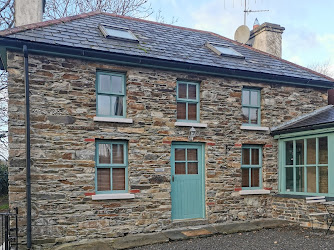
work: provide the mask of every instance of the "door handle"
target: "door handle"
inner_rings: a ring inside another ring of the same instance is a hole
[[[174,182],[174,175],[172,175],[172,182]]]

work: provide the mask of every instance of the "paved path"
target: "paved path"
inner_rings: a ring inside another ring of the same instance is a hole
[[[309,229],[297,228],[286,228],[266,229],[257,231],[231,234],[227,235],[215,235],[210,237],[193,239],[181,241],[174,241],[167,243],[153,245],[133,248],[135,250],[170,250],[174,249],[181,250],[206,250],[221,249],[238,250],[240,249],[255,250],[287,249],[316,250],[328,249],[334,250],[334,232],[326,236],[324,231],[313,231]]]

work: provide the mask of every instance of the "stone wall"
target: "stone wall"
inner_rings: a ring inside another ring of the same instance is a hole
[[[238,191],[241,185],[241,152],[242,144],[263,144],[263,187],[277,193],[277,142],[268,132],[241,130],[242,117],[241,108],[241,91],[244,86],[252,86],[261,87],[261,125],[271,127],[325,105],[327,101],[327,91],[263,83],[251,82],[193,74],[102,64],[71,59],[30,55],[29,62],[31,97],[32,214],[33,242],[37,244],[73,241],[83,239],[107,237],[116,237],[131,233],[159,231],[177,226],[171,219],[170,153],[172,141],[188,141],[189,127],[175,127],[176,115],[176,83],[179,79],[200,82],[200,121],[208,124],[208,128],[197,128],[201,135],[194,140],[205,143],[206,220],[202,223],[211,223],[238,220],[272,217],[272,195],[256,195],[240,196]],[[10,206],[19,207],[21,235],[25,234],[25,150],[23,58],[22,54],[10,52],[8,56],[9,88]],[[114,200],[92,201],[91,195],[94,191],[95,161],[95,139],[120,139],[128,141],[128,171],[130,192],[135,194],[135,200]],[[95,76],[98,69],[126,73],[127,105],[127,118],[133,118],[133,124],[94,122],[93,118],[96,114]],[[275,213],[279,214],[281,210],[274,208]],[[157,172],[158,168],[164,172]]]

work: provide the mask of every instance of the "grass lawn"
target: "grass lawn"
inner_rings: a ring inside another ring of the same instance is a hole
[[[0,212],[7,211],[9,209],[8,200],[8,195],[4,195],[6,196],[0,196]]]

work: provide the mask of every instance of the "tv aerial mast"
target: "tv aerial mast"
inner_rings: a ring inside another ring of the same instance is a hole
[[[246,25],[246,15],[252,12],[266,12],[270,10],[251,10],[247,9],[247,0],[244,0],[245,5],[244,14],[244,25]]]

